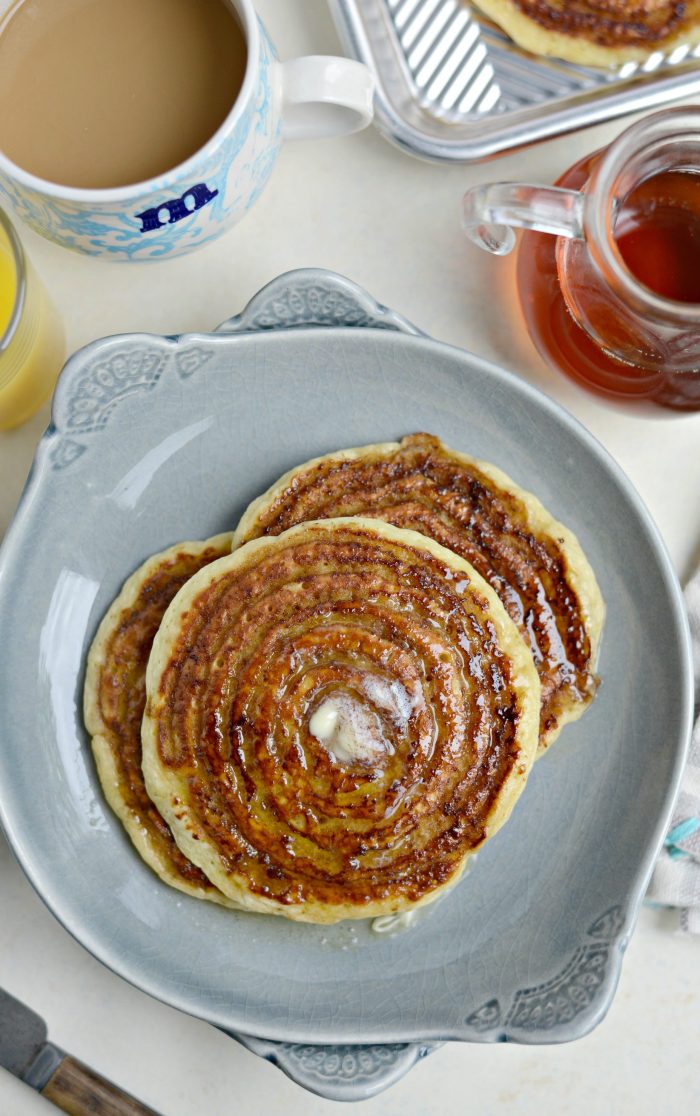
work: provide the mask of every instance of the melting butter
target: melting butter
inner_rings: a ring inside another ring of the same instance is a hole
[[[391,935],[409,929],[417,920],[418,910],[409,910],[398,914],[382,916],[374,918],[371,922],[371,930],[379,934]]]
[[[457,885],[471,870],[478,854],[474,853],[469,859],[459,879],[455,880],[438,895],[432,902],[424,904],[419,907],[392,915],[380,916],[370,920],[370,928],[372,932],[387,936],[394,936],[410,929],[432,915],[434,911],[447,897]]]
[[[318,708],[312,716],[310,720],[309,727],[310,732],[320,741],[324,743],[332,738],[337,726],[339,715],[339,710],[331,700],[325,700]]]
[[[326,749],[337,762],[349,764],[360,762],[373,762],[393,750],[383,733],[380,719],[375,712],[361,702],[346,694],[338,694],[325,699],[314,712],[309,721],[309,731]]]

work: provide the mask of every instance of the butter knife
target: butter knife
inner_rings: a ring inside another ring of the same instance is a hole
[[[155,1112],[121,1090],[47,1040],[47,1026],[40,1016],[0,988],[0,1066],[36,1090],[44,1097],[70,1116],[159,1116]]]

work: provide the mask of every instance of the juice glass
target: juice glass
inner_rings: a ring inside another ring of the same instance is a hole
[[[643,118],[625,131],[607,148],[575,163],[554,187],[500,182],[472,189],[464,196],[464,230],[477,245],[495,254],[506,254],[515,244],[514,226],[524,228],[517,263],[517,282],[522,311],[532,340],[548,362],[597,392],[621,398],[647,399],[664,407],[687,411],[700,410],[700,107],[672,109]]]
[[[30,417],[50,396],[63,361],[65,351],[62,325],[23,249],[16,232],[4,213],[0,210],[0,430],[6,430],[18,425]]]

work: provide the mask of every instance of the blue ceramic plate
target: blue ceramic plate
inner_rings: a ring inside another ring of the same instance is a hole
[[[689,644],[677,581],[658,535],[635,491],[600,446],[566,413],[530,386],[469,354],[429,340],[342,278],[317,271],[282,276],[216,335],[169,338],[135,335],[96,341],[69,360],[56,393],[52,425],[39,446],[33,472],[0,559],[1,818],[23,868],[51,910],[84,946],[119,974],[158,998],[238,1035],[261,1036],[244,1041],[326,1096],[367,1096],[397,1077],[429,1044],[444,1040],[550,1042],[579,1038],[602,1018],[612,998],[624,948],[666,826],[683,759],[691,713]],[[80,714],[85,655],[98,622],[127,575],[149,555],[183,538],[203,538],[233,526],[247,503],[293,464],[337,448],[394,439],[415,430],[433,431],[454,447],[498,464],[576,531],[597,574],[608,608],[599,670],[603,685],[590,710],[537,765],[509,824],[482,850],[471,873],[432,913],[407,933],[379,937],[365,923],[318,927],[229,911],[185,897],[163,885],[141,862],[102,798]]]

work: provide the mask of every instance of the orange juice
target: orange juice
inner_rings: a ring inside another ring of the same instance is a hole
[[[26,259],[16,235],[4,216],[0,212],[0,431],[20,424],[32,415],[51,394],[64,357],[64,342],[61,324],[33,269]]]
[[[18,288],[14,255],[7,237],[4,233],[4,229],[0,228],[0,338],[4,337],[14,309]]]

